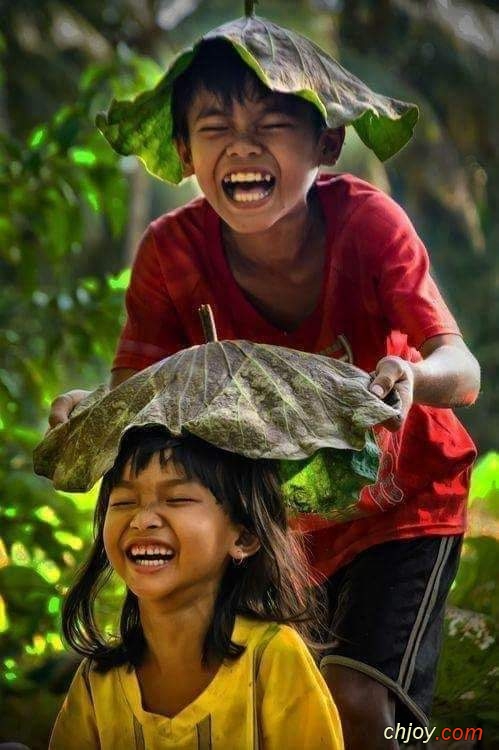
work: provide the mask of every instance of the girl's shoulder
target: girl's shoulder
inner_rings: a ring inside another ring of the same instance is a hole
[[[125,675],[131,672],[130,668],[125,665],[115,666],[105,670],[100,669],[96,661],[91,658],[84,658],[80,663],[73,677],[73,683],[79,683],[80,687],[86,689],[90,695],[97,690],[107,689],[111,691],[116,683],[120,683]]]
[[[274,622],[253,620],[246,617],[237,617],[233,638],[235,642],[245,646],[252,655],[258,671],[259,665],[274,662],[304,664],[315,663],[304,641],[295,629],[291,626]]]

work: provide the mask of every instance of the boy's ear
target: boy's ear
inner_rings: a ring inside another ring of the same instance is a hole
[[[318,160],[320,165],[331,166],[335,164],[340,154],[345,138],[345,127],[340,127],[335,129],[327,128],[322,132],[318,142],[319,154]]]
[[[235,541],[231,555],[233,557],[234,561],[238,563],[251,556],[259,550],[261,546],[260,542],[257,537],[246,529],[243,527],[237,539]]]
[[[188,177],[194,174],[194,168],[192,162],[192,158],[190,148],[188,144],[182,138],[178,138],[175,142],[176,147],[182,164],[183,178]]]

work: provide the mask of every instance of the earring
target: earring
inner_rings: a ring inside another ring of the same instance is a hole
[[[245,560],[245,556],[242,552],[239,557],[235,558],[235,557],[232,558],[232,562],[234,566],[238,567],[242,566]]]

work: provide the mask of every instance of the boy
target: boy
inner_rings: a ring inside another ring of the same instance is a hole
[[[301,98],[268,90],[226,42],[210,41],[201,45],[194,60],[175,82],[173,96],[174,137],[186,176],[194,173],[205,196],[156,220],[147,229],[138,251],[127,296],[128,318],[119,343],[111,380],[112,387],[156,361],[204,339],[196,311],[201,304],[211,304],[220,339],[243,338],[344,358],[374,375],[371,390],[382,399],[394,389],[402,400],[402,420],[377,431],[383,459],[377,483],[367,492],[364,517],[340,525],[312,517],[299,519],[299,528],[308,534],[312,562],[326,577],[331,606],[331,645],[320,665],[341,713],[347,749],[397,748],[397,741],[384,739],[385,728],[405,719],[424,725],[428,721],[445,599],[455,572],[465,521],[465,504],[469,472],[475,453],[473,444],[448,407],[471,404],[479,391],[479,369],[429,274],[427,253],[404,212],[382,192],[348,174],[317,178],[320,164],[334,165],[343,143],[344,128],[327,129],[318,109]],[[64,421],[83,393],[75,390],[54,401],[50,424]]]

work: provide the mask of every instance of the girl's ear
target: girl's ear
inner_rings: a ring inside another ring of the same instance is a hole
[[[182,164],[183,178],[188,177],[194,174],[194,168],[192,162],[192,158],[190,148],[188,144],[182,138],[178,138],[175,142],[176,147]]]
[[[233,559],[237,564],[256,553],[260,549],[261,545],[259,540],[254,534],[243,528],[234,543],[233,548],[230,553]]]
[[[345,127],[341,127],[336,129],[326,128],[321,134],[318,144],[319,153],[318,158],[318,163],[327,166],[332,166],[336,163],[341,151],[345,137]]]

